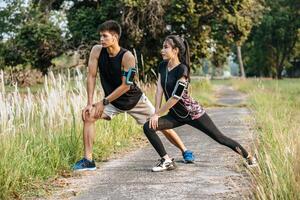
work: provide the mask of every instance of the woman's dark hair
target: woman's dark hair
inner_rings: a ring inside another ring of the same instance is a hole
[[[98,31],[99,32],[107,31],[112,32],[118,35],[119,39],[121,36],[121,27],[117,21],[111,20],[107,20],[109,21],[106,21],[100,25],[99,24]]]
[[[184,39],[177,35],[170,35],[166,37],[165,41],[169,42],[169,43],[172,47],[173,48],[178,48],[179,50],[179,55],[178,55],[180,62],[186,65],[188,69],[188,80],[190,80],[190,55],[189,46],[187,40]]]

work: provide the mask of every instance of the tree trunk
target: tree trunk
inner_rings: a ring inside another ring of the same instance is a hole
[[[237,55],[240,68],[241,76],[244,80],[246,78],[243,64],[241,50],[241,46],[239,45],[237,45]]]
[[[277,64],[276,69],[276,78],[278,79],[282,79],[283,64],[283,62],[279,62],[281,63]]]
[[[39,6],[40,11],[46,14],[48,14],[50,12],[52,4],[56,1],[54,0],[39,0],[38,4]]]
[[[279,79],[282,79],[282,72],[283,68],[282,67],[278,67],[277,70],[277,77],[275,78]]]
[[[287,55],[291,52],[290,49],[288,54],[287,51],[284,51],[283,55],[282,55],[281,60],[278,55],[278,62],[276,64],[276,74],[277,72],[276,77],[278,79],[282,79],[282,74],[285,58],[286,60],[286,55]]]

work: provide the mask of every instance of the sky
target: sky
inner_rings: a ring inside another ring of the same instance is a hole
[[[6,3],[4,1],[0,0],[0,7],[5,7]]]
[[[68,34],[69,32],[67,24],[66,14],[62,11],[53,11],[51,14],[50,20],[56,25],[59,26],[62,31],[62,36],[66,36],[67,32]],[[64,9],[69,9],[71,6],[72,8],[73,2],[71,1],[66,1],[64,7]],[[5,1],[1,0],[0,1],[0,8],[5,8],[7,4]],[[9,38],[9,34],[3,33],[2,35],[4,39],[8,39]],[[23,0],[23,5],[28,5],[29,0]]]

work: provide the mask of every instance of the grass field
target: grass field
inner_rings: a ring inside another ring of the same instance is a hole
[[[5,87],[1,82],[0,90],[0,199],[21,198],[32,196],[42,196],[50,192],[49,180],[71,171],[72,164],[83,155],[82,136],[82,125],[80,113],[86,102],[85,76],[79,71],[71,77],[69,73],[55,76],[50,73],[44,84],[30,88]],[[192,81],[192,95],[206,107],[215,105],[215,99],[213,95],[213,85],[224,84],[231,85],[239,90],[248,94],[248,107],[253,111],[253,118],[258,137],[256,151],[259,162],[259,170],[253,173],[256,185],[255,189],[257,199],[299,199],[300,189],[300,110],[300,80],[287,79],[282,81],[250,79],[251,80],[207,81],[208,80]],[[112,153],[121,150],[130,146],[134,140],[143,136],[142,130],[131,117],[121,114],[110,122],[100,121],[96,123],[97,134],[94,149],[94,158],[98,161],[106,160]],[[141,85],[142,89],[153,103],[155,89],[155,85]],[[99,88],[94,98],[99,100],[103,96]]]
[[[254,118],[258,135],[257,155],[259,160],[259,170],[254,177],[256,181],[256,194],[258,199],[274,199],[295,200],[300,199],[300,111],[300,79],[287,79],[285,80],[261,80],[231,81],[232,85],[242,91],[249,95],[248,103],[254,114]]]
[[[30,196],[42,196],[48,193],[50,188],[48,180],[69,172],[71,171],[71,167],[74,162],[82,157],[83,153],[81,111],[87,101],[86,91],[85,87],[86,83],[85,77],[79,70],[76,75],[71,78],[70,73],[54,76],[51,72],[43,85],[35,86],[31,88],[6,87],[3,83],[0,83],[0,157],[0,199],[23,198]],[[94,149],[94,157],[98,162],[107,159],[111,154],[124,148],[129,147],[136,138],[143,137],[142,128],[130,117],[123,114],[118,116],[109,122],[105,121],[100,121],[96,123],[97,134]],[[211,84],[207,81],[194,82],[193,86],[201,90],[201,94],[197,95],[197,99],[208,105],[213,100]],[[142,88],[152,101],[154,98],[155,86],[151,85],[141,85]],[[103,97],[99,88],[94,98],[99,100]]]

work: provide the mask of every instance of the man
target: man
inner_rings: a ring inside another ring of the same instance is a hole
[[[73,169],[78,171],[91,170],[95,170],[96,168],[92,155],[92,150],[95,133],[95,122],[99,119],[111,120],[116,115],[125,112],[125,111],[135,119],[138,123],[142,125],[154,114],[155,110],[152,104],[135,83],[133,78],[135,73],[135,58],[131,52],[119,46],[119,41],[121,34],[121,27],[116,21],[110,20],[100,25],[99,29],[100,35],[100,41],[101,45],[95,45],[90,52],[88,67],[87,87],[88,99],[87,105],[82,112],[82,117],[84,124],[83,132],[84,148],[84,158],[76,162]],[[185,162],[191,163],[194,161],[194,157],[191,151],[187,150],[175,131],[170,129],[162,131],[172,144],[176,146],[182,151]],[[93,97],[96,81],[97,69],[99,69],[101,83],[104,91],[105,97],[99,102],[93,103]]]

